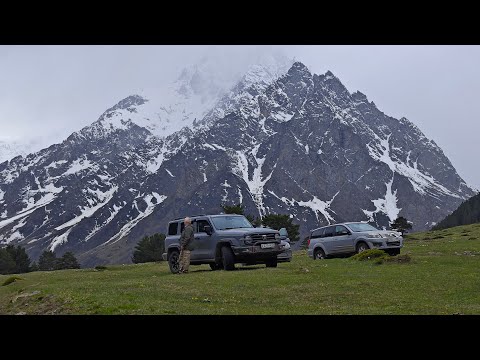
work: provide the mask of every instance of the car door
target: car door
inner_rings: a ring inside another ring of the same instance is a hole
[[[214,247],[211,240],[211,235],[209,235],[205,232],[204,227],[208,225],[212,228],[212,226],[206,218],[200,218],[195,220],[195,225],[194,227],[195,231],[194,238],[195,236],[194,244],[195,260],[202,260],[214,258]]]
[[[341,225],[336,225],[335,228],[335,240],[338,251],[338,253],[350,253],[354,251],[353,246],[353,242],[352,237],[350,232],[345,226]]]
[[[321,238],[322,243],[323,243],[328,254],[334,254],[338,252],[338,245],[336,244],[335,231],[335,226],[328,226],[330,227],[326,227],[324,233]]]

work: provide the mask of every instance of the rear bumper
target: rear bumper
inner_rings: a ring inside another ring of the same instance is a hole
[[[278,255],[277,257],[277,261],[280,262],[290,262],[292,257],[292,251],[290,250],[285,250],[285,251]]]

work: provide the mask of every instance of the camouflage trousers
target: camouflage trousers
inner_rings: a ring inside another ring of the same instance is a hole
[[[190,263],[190,250],[185,249],[181,249],[179,259],[179,271],[182,272],[188,272],[189,267]]]

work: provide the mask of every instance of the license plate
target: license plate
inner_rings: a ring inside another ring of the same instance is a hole
[[[275,246],[275,244],[273,243],[267,243],[265,244],[261,244],[261,248],[263,249],[268,248],[274,248]]]

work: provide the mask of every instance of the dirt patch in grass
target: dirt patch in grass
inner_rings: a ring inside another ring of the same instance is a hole
[[[461,252],[454,252],[455,255],[460,256],[479,256],[480,254],[480,252],[470,251],[465,251]]]
[[[55,296],[50,294],[45,294],[41,291],[37,290],[33,291],[25,291],[22,289],[16,294],[12,295],[10,302],[3,308],[0,307],[0,314],[21,315],[43,315],[66,314],[72,312],[67,301],[62,301]]]

